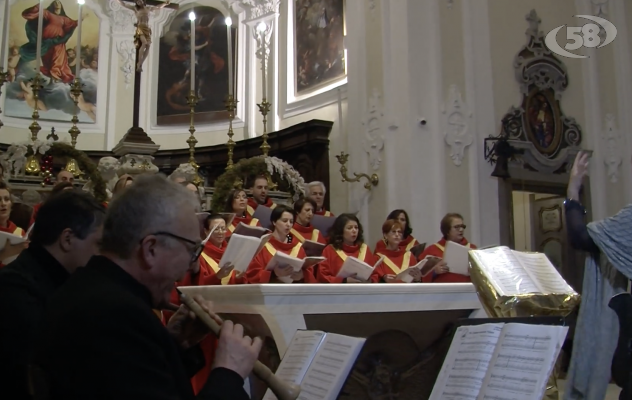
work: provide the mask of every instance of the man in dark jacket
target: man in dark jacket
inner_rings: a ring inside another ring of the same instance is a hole
[[[97,254],[105,212],[104,208],[88,193],[66,191],[54,196],[41,207],[36,224],[33,229],[29,248],[23,251],[18,258],[0,271],[0,344],[0,398],[15,399],[29,399],[26,374],[34,345],[34,340],[43,317],[45,306],[52,295],[78,267],[85,266],[92,255]]]
[[[100,256],[93,257],[86,267],[76,272],[51,300],[38,345],[36,364],[47,375],[53,400],[89,400],[93,399],[132,400],[174,400],[195,399],[189,379],[201,364],[194,363],[203,359],[197,343],[208,333],[185,306],[181,306],[165,327],[152,310],[168,307],[172,289],[198,261],[202,248],[199,233],[196,199],[183,187],[159,175],[140,177],[110,204],[104,226]],[[249,398],[243,389],[244,379],[251,371],[262,345],[260,338],[251,339],[243,334],[243,328],[228,321],[223,324],[212,370],[206,385],[198,394],[197,399],[240,400]],[[198,302],[209,311],[208,303],[197,297]]]

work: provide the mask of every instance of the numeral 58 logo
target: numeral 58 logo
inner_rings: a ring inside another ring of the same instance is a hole
[[[583,47],[590,48],[600,48],[609,44],[616,38],[617,30],[615,26],[609,21],[603,18],[589,15],[577,15],[574,17],[586,18],[597,23],[588,23],[579,27],[573,27],[565,25],[559,26],[548,33],[545,38],[545,44],[551,51],[561,56],[571,58],[588,58],[588,56],[569,52],[577,50]],[[566,26],[566,34],[567,42],[563,49],[557,41],[558,32],[564,28]],[[607,35],[603,41],[599,34],[602,27]]]

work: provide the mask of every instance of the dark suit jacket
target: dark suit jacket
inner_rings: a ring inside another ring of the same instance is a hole
[[[67,280],[69,274],[60,263],[41,246],[31,244],[29,248],[23,251],[16,260],[0,270],[0,397],[15,400],[32,398],[28,395],[27,380],[27,366],[31,358],[35,339],[40,323],[43,318],[45,307],[52,294]]]
[[[152,310],[150,293],[144,286],[106,257],[98,256],[92,258],[86,267],[75,272],[65,285],[52,297],[35,355],[36,364],[48,375],[54,400],[89,400],[93,399],[132,400],[182,400],[195,398],[190,383],[190,377],[202,364],[198,363],[195,368],[187,369],[187,358],[192,354],[185,354]],[[243,378],[233,371],[220,368],[212,372],[198,399],[237,400],[249,398],[243,388]],[[196,346],[198,361],[203,362],[203,356]]]

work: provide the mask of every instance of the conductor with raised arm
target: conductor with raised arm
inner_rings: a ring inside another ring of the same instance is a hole
[[[200,239],[196,200],[185,188],[161,175],[140,176],[110,204],[104,225],[100,256],[93,257],[86,267],[76,272],[51,300],[36,349],[34,366],[47,381],[52,400],[94,399],[175,400],[193,399],[224,400],[249,399],[243,388],[245,378],[251,371],[261,348],[261,339],[244,336],[243,327],[226,320],[222,325],[212,368],[205,385],[196,397],[191,387],[190,378],[205,362],[197,344],[209,331],[183,304],[165,326],[152,310],[168,307],[170,295],[176,281],[181,280],[197,262],[202,250]],[[195,299],[210,314],[209,304],[201,298]]]

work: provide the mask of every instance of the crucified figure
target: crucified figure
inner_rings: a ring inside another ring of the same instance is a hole
[[[135,25],[136,29],[134,39],[137,50],[137,60],[136,70],[142,73],[142,65],[149,54],[149,49],[152,41],[151,38],[152,32],[149,26],[149,13],[154,9],[159,9],[170,6],[170,0],[163,3],[153,2],[152,3],[159,3],[155,5],[153,4],[148,6],[147,0],[135,0],[133,5],[128,4],[123,0],[116,0],[120,5],[134,12],[137,20]]]

